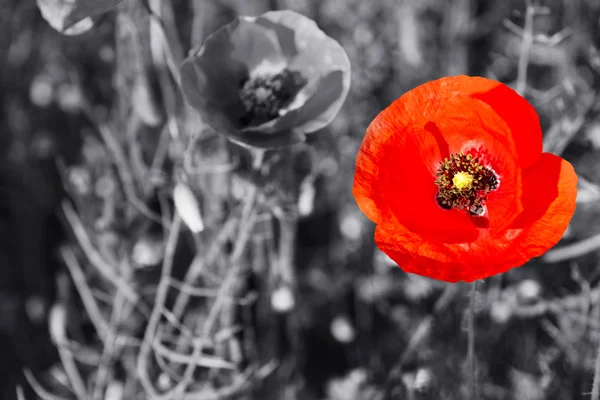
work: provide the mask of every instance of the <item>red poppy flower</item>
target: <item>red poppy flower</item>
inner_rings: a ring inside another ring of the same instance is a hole
[[[321,129],[330,123],[340,109],[348,94],[350,83],[350,65],[348,57],[340,44],[324,33],[311,19],[291,11],[272,11],[257,17],[240,17],[209,36],[199,50],[193,52],[183,63],[181,69],[181,87],[187,101],[216,132],[241,145],[262,148],[272,148],[289,146],[304,141],[305,135]]]
[[[532,258],[541,255],[560,240],[575,210],[577,177],[571,165],[560,157],[542,152],[542,134],[537,114],[529,103],[506,85],[480,77],[457,76],[444,78],[424,84],[406,93],[378,115],[369,126],[357,158],[353,193],[360,208],[376,225],[375,240],[379,248],[408,272],[450,282],[482,279],[522,265]]]

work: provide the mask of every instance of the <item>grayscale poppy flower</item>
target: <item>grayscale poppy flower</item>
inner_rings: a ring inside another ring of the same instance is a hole
[[[339,43],[321,31],[313,20],[291,11],[272,11],[257,17],[240,17],[218,30],[207,38],[200,49],[193,51],[183,63],[181,69],[181,88],[188,103],[199,112],[205,122],[216,131],[234,142],[248,147],[263,148],[286,147],[305,140],[305,135],[320,130],[331,122],[340,109],[348,93],[350,84],[350,65],[347,55]]]

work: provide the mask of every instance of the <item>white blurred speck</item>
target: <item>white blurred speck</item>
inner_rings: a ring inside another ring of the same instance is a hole
[[[414,388],[417,392],[424,392],[430,389],[432,384],[433,378],[432,374],[430,370],[426,368],[420,368],[416,373],[413,384]]]
[[[315,198],[316,192],[313,180],[309,177],[303,181],[300,187],[300,191],[298,199],[298,211],[301,216],[307,216],[311,214],[314,210]]]
[[[532,279],[527,279],[519,283],[518,290],[518,295],[520,300],[526,302],[530,302],[536,300],[540,296],[542,288],[539,282]]]
[[[281,286],[272,292],[271,297],[271,305],[274,310],[278,312],[283,313],[288,312],[294,308],[295,304],[295,300],[294,296],[290,287],[286,286]]]
[[[96,183],[94,189],[96,196],[103,198],[107,198],[111,197],[117,188],[115,180],[111,176],[104,175],[99,178]]]
[[[58,103],[61,109],[66,112],[75,112],[79,110],[82,104],[83,100],[82,94],[80,90],[76,85],[69,84],[65,84],[60,86],[57,96]]]
[[[332,157],[327,157],[321,161],[319,167],[321,174],[327,177],[332,177],[336,175],[338,173],[339,169],[339,165],[337,161]]]
[[[354,31],[354,41],[356,45],[362,47],[366,47],[374,41],[375,37],[373,32],[371,28],[368,24],[364,23],[359,23],[356,27]]]
[[[374,255],[375,260],[374,261],[374,267],[377,274],[382,275],[386,273],[391,269],[398,266],[387,254],[377,249]]]
[[[56,147],[55,142],[51,136],[48,132],[39,132],[33,139],[30,146],[31,146],[30,151],[36,158],[41,159],[46,159],[51,157]]]
[[[39,296],[33,295],[35,296],[30,296],[27,300],[25,304],[26,311],[29,318],[33,323],[39,324],[45,321],[46,313],[46,308],[44,300]]]
[[[51,308],[49,314],[49,328],[50,336],[55,343],[61,343],[65,340],[66,334],[66,329],[67,313],[64,305],[59,303],[55,303]]]
[[[92,18],[88,17],[87,17],[62,32],[65,35],[72,36],[81,34],[86,32],[90,30],[94,25]]]
[[[114,50],[111,46],[105,45],[100,48],[99,52],[99,56],[102,60],[103,61],[108,63],[113,62],[115,58],[115,54]]]
[[[355,240],[359,240],[361,237],[363,229],[363,225],[356,213],[350,213],[342,217],[341,226],[341,231],[344,236],[348,239]]]
[[[347,317],[343,316],[336,316],[332,321],[330,326],[330,330],[332,335],[335,339],[341,343],[349,343],[355,340],[356,333],[354,328],[351,324]]]
[[[503,324],[507,322],[510,318],[512,314],[511,305],[507,302],[503,301],[501,302],[497,302],[492,304],[490,312],[491,317],[495,322],[499,324]]]
[[[81,167],[74,166],[69,169],[68,175],[68,179],[71,185],[72,185],[79,195],[85,195],[89,193],[91,185],[91,177],[88,171]]]
[[[105,395],[104,400],[123,400],[124,388],[122,383],[117,381],[113,381],[113,382],[108,383],[105,393]]]
[[[132,250],[132,259],[137,266],[146,267],[157,265],[161,262],[164,249],[164,245],[160,242],[151,238],[145,237],[141,237],[135,244]]]
[[[38,76],[31,83],[29,96],[32,103],[39,107],[46,107],[50,105],[53,99],[54,95],[54,89],[52,83],[48,79],[43,76]]]
[[[250,73],[250,79],[258,77],[270,76],[275,75],[280,73],[287,67],[287,63],[283,60],[269,60],[265,59],[255,66]]]
[[[169,389],[172,383],[172,382],[171,378],[164,372],[160,374],[158,378],[157,385],[160,390],[164,391]]]
[[[396,14],[399,25],[398,34],[398,47],[405,60],[413,67],[418,67],[423,64],[423,59],[421,51],[419,38],[420,36],[418,19],[415,13],[415,8],[412,6],[407,4],[402,7],[399,7]]]
[[[416,275],[408,274],[406,283],[404,286],[404,293],[411,301],[417,302],[422,300],[430,295],[433,291],[434,287],[431,281],[427,278]]]

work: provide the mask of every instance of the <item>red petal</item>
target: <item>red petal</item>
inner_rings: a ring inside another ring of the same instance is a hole
[[[549,153],[543,153],[538,161],[531,167],[526,170],[523,175],[524,191],[523,195],[524,211],[513,224],[514,228],[520,230],[515,246],[511,251],[513,257],[519,262],[523,263],[534,257],[540,256],[556,244],[562,237],[572,217],[576,207],[577,185],[578,178],[571,164],[562,158]],[[508,235],[514,235],[514,231],[509,231]]]
[[[455,244],[430,243],[399,224],[377,225],[375,240],[380,249],[397,262],[404,271],[454,283],[459,280],[470,281],[484,278],[501,273],[522,265],[534,257],[540,256],[560,240],[574,212],[577,192],[577,177],[572,167],[567,161],[548,153],[543,153],[538,162],[523,174],[524,191],[523,196],[524,211],[515,221],[512,228],[504,232],[503,237],[492,237],[487,230],[481,228],[479,237],[473,243]]]
[[[454,77],[442,78],[431,83],[438,82],[449,93],[458,93],[469,95],[486,103],[502,118],[509,128],[514,142],[519,163],[522,168],[527,168],[537,161],[542,151],[542,132],[538,115],[529,102],[508,86],[497,81],[481,77],[471,77],[462,75]]]
[[[371,139],[377,136],[368,134],[363,144],[355,175],[354,194],[359,206],[367,216],[373,215],[373,207],[378,207],[377,215],[382,217],[377,223],[386,224],[390,222],[399,223],[427,240],[449,242],[464,242],[474,240],[477,236],[477,230],[466,213],[456,210],[445,210],[438,206],[436,199],[437,187],[435,183],[435,173],[441,158],[438,143],[434,135],[422,129],[404,129],[397,132],[383,144]],[[378,119],[369,126],[369,130],[385,131],[394,129],[385,119]]]
[[[406,93],[379,114],[371,125],[377,125],[379,120],[387,120],[392,128],[387,130],[368,129],[364,140],[370,143],[362,146],[357,158],[357,171],[362,170],[364,163],[369,164],[369,171],[365,171],[365,175],[377,176],[379,167],[368,160],[372,153],[396,131],[411,126],[429,129],[428,125],[433,121],[440,108],[451,98],[457,95],[469,95],[489,105],[504,122],[508,129],[507,136],[512,138],[512,148],[520,166],[525,167],[531,165],[541,155],[542,137],[538,118],[532,106],[524,99],[511,89],[502,83],[484,78],[461,75],[453,77],[446,77],[420,85]],[[363,179],[359,188],[355,187],[355,192],[361,199],[361,207],[367,216],[376,223],[381,219],[376,202],[369,199],[370,194],[376,191],[377,183]]]
[[[489,166],[496,172],[500,179],[500,184],[498,190],[491,192],[487,204],[487,213],[485,217],[474,218],[474,222],[481,226],[489,227],[493,234],[504,231],[520,213],[523,209],[520,199],[521,193],[521,171],[516,161],[515,146],[511,138],[509,128],[490,106],[467,95],[457,95],[447,101],[437,113],[435,119],[435,124],[448,144],[449,153],[466,152],[472,149],[479,149],[478,155],[484,166]]]
[[[472,95],[473,97],[485,102],[492,107],[497,114],[504,120],[510,129],[515,145],[521,167],[526,168],[534,164],[540,156],[542,151],[542,132],[538,116],[535,110],[529,103],[529,102],[509,87],[503,84],[497,84],[494,88],[485,92],[480,91]]]
[[[438,110],[449,95],[439,88],[441,80],[424,84],[406,93],[381,112],[371,123],[368,128],[357,156],[355,178],[353,193],[361,209],[369,219],[376,223],[381,221],[381,213],[378,207],[387,208],[381,200],[381,193],[382,189],[379,179],[380,171],[388,167],[380,163],[381,154],[385,148],[385,144],[392,134],[402,131],[409,126],[418,127],[425,127],[433,118]],[[438,147],[443,149],[445,143],[442,138]],[[431,132],[434,136],[437,132]]]
[[[482,279],[510,269],[511,265],[494,263],[503,260],[495,258],[494,247],[483,258],[481,252],[473,252],[470,244],[446,245],[431,243],[405,230],[400,226],[395,226],[393,230],[387,230],[379,224],[376,228],[375,239],[377,246],[400,266],[406,272],[416,274],[439,280],[450,282],[465,281],[469,282],[478,279]]]

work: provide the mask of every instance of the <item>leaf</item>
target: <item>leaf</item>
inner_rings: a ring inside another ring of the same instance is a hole
[[[92,17],[107,12],[116,7],[124,0],[37,0],[37,4],[44,19],[55,29],[63,34],[72,35],[80,34],[90,29],[93,25]]]

